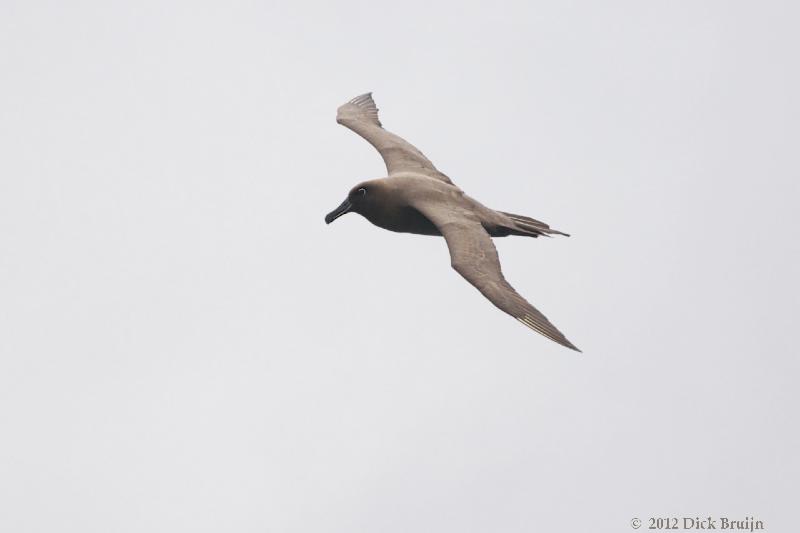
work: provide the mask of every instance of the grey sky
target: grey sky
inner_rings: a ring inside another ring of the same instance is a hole
[[[631,517],[700,515],[757,516],[774,532],[793,530],[800,443],[795,335],[800,255],[798,9],[792,2],[523,2],[511,3],[355,2],[298,4],[209,2],[48,3],[3,1],[0,15],[0,531],[28,532],[323,531],[438,532],[627,531]],[[586,353],[579,356],[530,331],[493,307],[451,269],[442,239],[388,233],[351,214],[327,228],[322,220],[356,182],[386,172],[375,150],[333,120],[338,104],[371,89],[386,127],[416,145],[466,192],[490,207],[532,216],[574,235],[568,239],[497,239],[507,279]]]

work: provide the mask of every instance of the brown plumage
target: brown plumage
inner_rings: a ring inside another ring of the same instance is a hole
[[[355,186],[341,205],[324,218],[328,224],[347,212],[357,212],[377,226],[392,231],[444,237],[449,248],[452,267],[496,306],[530,328],[550,339],[573,350],[580,351],[541,313],[516,292],[503,276],[497,252],[491,238],[515,235],[535,237],[567,234],[550,228],[547,224],[529,217],[491,210],[463,193],[416,148],[401,138],[383,129],[370,92],[353,99],[338,109],[337,122],[356,132],[376,148],[384,160],[389,177],[365,181]]]

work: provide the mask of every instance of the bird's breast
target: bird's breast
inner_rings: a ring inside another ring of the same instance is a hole
[[[364,213],[364,216],[375,225],[384,229],[395,232],[441,236],[440,232],[432,222],[413,207],[407,206],[378,210],[374,212]]]

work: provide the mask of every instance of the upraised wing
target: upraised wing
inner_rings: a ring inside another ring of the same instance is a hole
[[[514,317],[523,324],[550,339],[568,348],[580,352],[548,319],[521,296],[504,278],[496,249],[489,235],[484,229],[477,217],[469,211],[433,203],[422,203],[414,206],[437,227],[445,238],[450,252],[452,267],[498,308]]]
[[[340,107],[337,112],[337,122],[347,127],[365,139],[377,149],[386,164],[389,176],[402,172],[412,172],[420,174],[451,184],[451,180],[445,175],[438,171],[435,167],[420,151],[400,137],[383,129],[378,116],[378,110],[370,93],[366,93],[355,98]]]

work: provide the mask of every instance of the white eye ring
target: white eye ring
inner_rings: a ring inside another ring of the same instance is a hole
[[[364,188],[359,188],[356,192],[362,195],[365,195],[366,193],[366,189]]]

